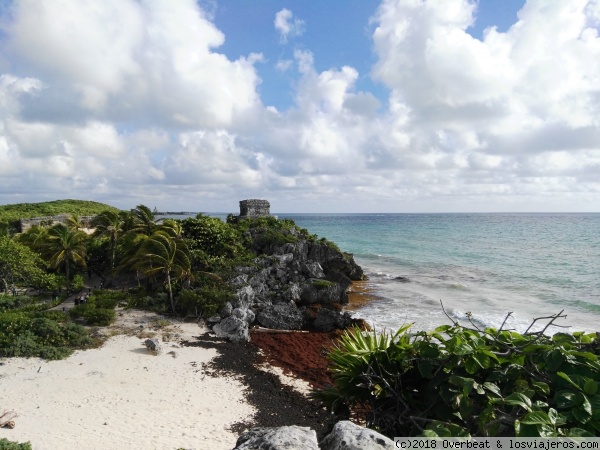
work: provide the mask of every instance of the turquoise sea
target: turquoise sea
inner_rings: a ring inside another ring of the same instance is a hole
[[[432,329],[441,324],[450,323],[439,302],[453,319],[464,319],[467,312],[471,312],[474,320],[480,325],[499,327],[508,312],[514,312],[507,325],[522,332],[533,318],[550,315],[563,310],[568,317],[557,322],[571,330],[600,331],[600,214],[555,214],[551,213],[483,214],[278,214],[278,218],[291,218],[301,227],[337,243],[342,250],[352,253],[369,277],[368,287],[378,299],[354,312],[380,329],[386,328],[395,329],[405,323],[414,323],[413,330]],[[410,282],[401,282],[396,277],[407,277]]]

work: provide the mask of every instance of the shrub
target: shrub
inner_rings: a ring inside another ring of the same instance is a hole
[[[29,442],[23,443],[18,443],[11,441],[8,440],[4,438],[0,438],[0,450],[32,450],[31,444]]]
[[[357,329],[346,332],[329,356],[334,385],[315,394],[333,408],[366,407],[369,411],[367,424],[389,436],[542,436],[596,436],[600,431],[600,379],[599,340],[595,333],[558,333],[551,337],[539,332],[522,334],[512,331],[489,328],[484,330],[467,328],[457,324],[438,328],[433,332],[407,333],[409,326],[401,328],[395,335],[370,333],[365,335]]]
[[[227,301],[232,299],[233,295],[231,291],[225,287],[211,286],[204,286],[196,290],[182,290],[178,298],[177,308],[179,312],[187,316],[202,317],[208,318],[217,314],[223,307]]]
[[[85,328],[68,321],[68,316],[60,311],[27,312],[19,311],[12,311],[0,313],[0,356],[14,356],[27,357],[36,356],[47,359],[60,359],[69,355],[73,349],[86,347],[92,345],[92,340]]]
[[[116,315],[115,311],[113,309],[101,308],[89,308],[83,313],[83,317],[87,325],[102,326],[107,326],[114,322]]]

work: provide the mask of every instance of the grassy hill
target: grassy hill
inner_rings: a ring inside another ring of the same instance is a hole
[[[66,200],[59,200],[47,202],[31,203],[24,203],[4,205],[0,205],[0,227],[4,228],[8,227],[13,228],[20,219],[48,216],[63,214],[75,214],[81,216],[90,215],[94,215],[106,210],[120,211],[118,209],[109,205],[93,201],[77,200],[68,199]]]

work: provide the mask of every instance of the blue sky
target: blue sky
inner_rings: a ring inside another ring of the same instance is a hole
[[[373,0],[342,0],[310,1],[300,0],[285,2],[278,0],[242,0],[203,4],[214,16],[214,23],[226,35],[225,43],[218,49],[233,60],[253,52],[261,52],[265,58],[264,62],[255,66],[262,79],[260,90],[263,102],[281,109],[292,107],[294,91],[291,87],[295,80],[292,74],[282,73],[276,69],[275,63],[280,60],[292,60],[294,49],[310,49],[314,55],[314,64],[317,71],[349,65],[357,69],[361,75],[357,83],[357,88],[370,90],[384,105],[389,91],[380,83],[374,82],[369,75],[370,69],[376,60],[371,36],[376,25],[372,21],[380,2]],[[523,6],[525,0],[479,0],[474,24],[465,31],[480,40],[486,27],[497,27],[499,31],[505,31],[516,22],[519,9]],[[294,20],[303,21],[301,34],[289,37],[283,42],[280,34],[272,25],[275,14],[285,8],[292,12]]]
[[[162,209],[201,211],[235,211],[240,198],[267,198],[275,212],[460,212],[483,211],[600,211],[600,0],[330,0],[326,1],[278,0],[181,0],[166,2],[159,0],[0,0],[0,204],[71,198],[92,199],[127,209],[142,203]]]

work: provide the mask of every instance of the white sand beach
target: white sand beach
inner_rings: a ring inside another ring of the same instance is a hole
[[[203,331],[195,324],[185,324],[152,330],[152,325],[161,324],[159,317],[137,312],[123,312],[117,324],[106,331],[124,333],[110,337],[101,348],[75,352],[70,358],[59,361],[46,361],[36,358],[0,358],[0,412],[15,411],[15,429],[0,428],[0,437],[19,442],[30,441],[34,450],[105,449],[232,449],[238,436],[227,429],[232,423],[248,419],[253,413],[252,407],[244,403],[244,386],[234,378],[206,376],[202,367],[217,354],[214,350],[180,346],[179,341],[193,338]],[[144,347],[145,336],[154,333],[166,340],[163,353],[155,356]]]

